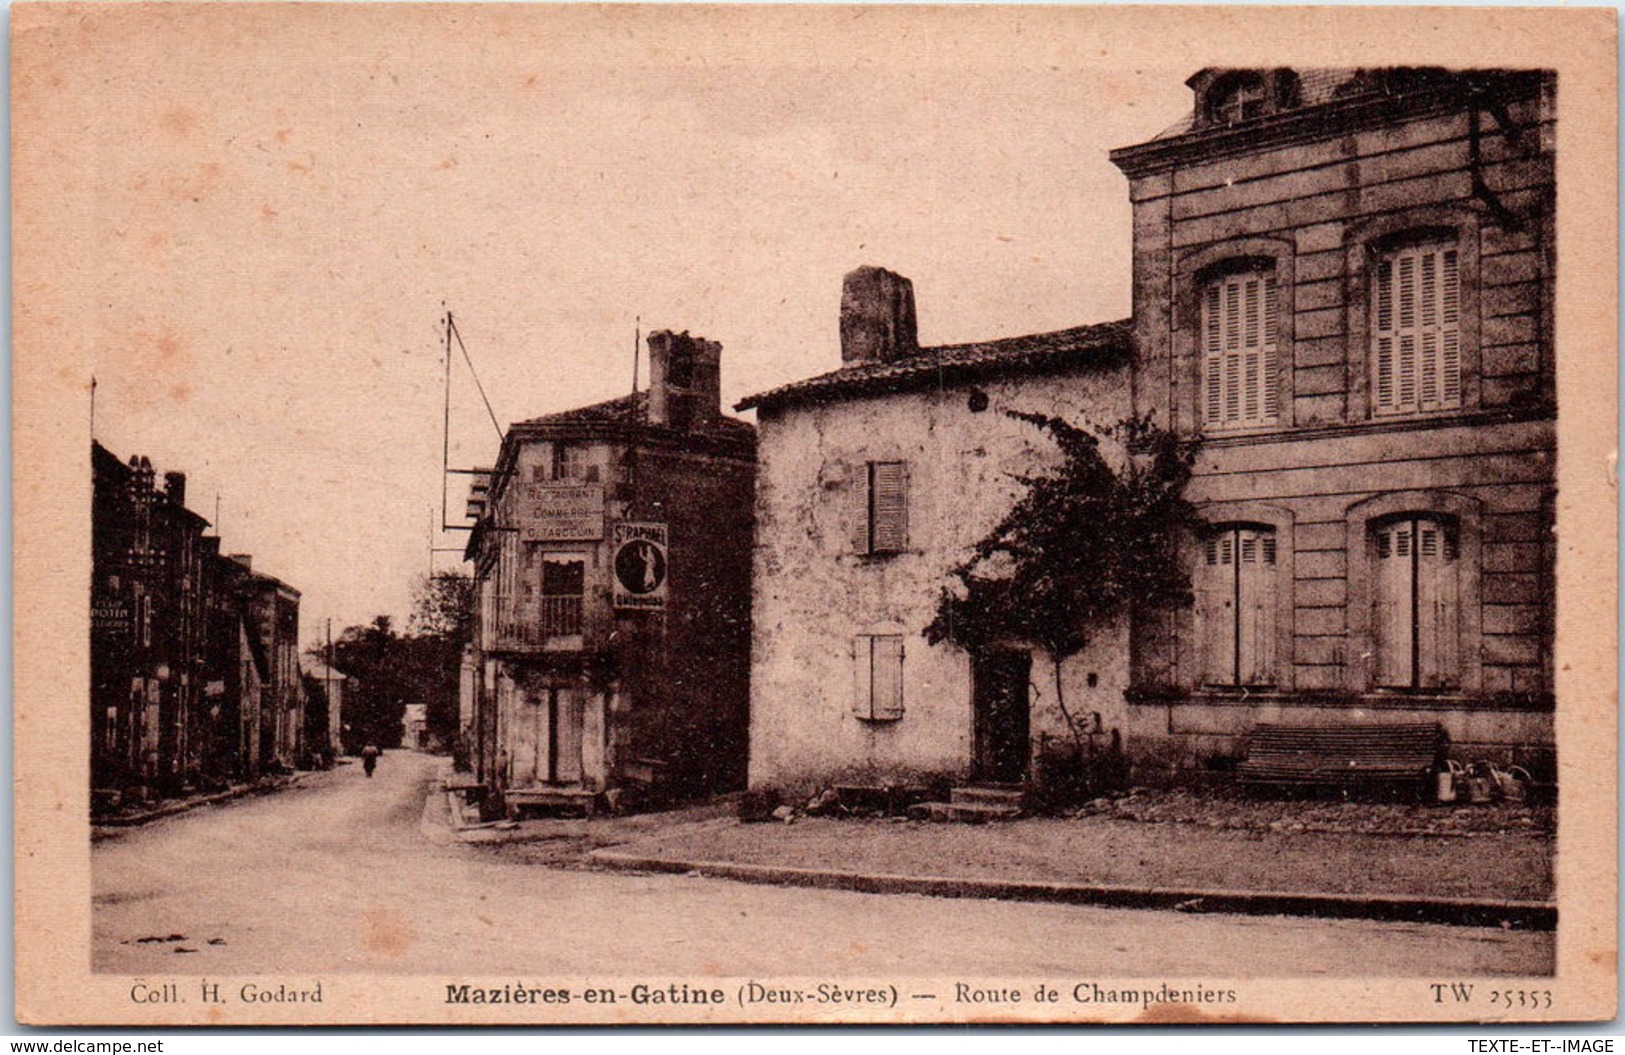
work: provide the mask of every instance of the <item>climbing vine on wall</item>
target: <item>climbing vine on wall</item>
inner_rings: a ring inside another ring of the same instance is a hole
[[[1050,471],[1018,477],[1025,490],[996,526],[974,546],[970,557],[955,568],[924,636],[933,644],[945,641],[973,651],[1001,639],[1027,641],[1044,649],[1054,661],[1057,699],[1067,722],[1077,736],[1061,687],[1060,661],[1086,647],[1093,635],[1135,605],[1174,606],[1191,604],[1190,578],[1180,554],[1181,542],[1199,524],[1194,506],[1182,495],[1191,475],[1196,448],[1141,416],[1106,426],[1077,426],[1055,416],[1007,410],[1006,415],[1040,429],[1057,445],[1063,460]],[[1115,466],[1102,449],[1102,439],[1116,440],[1127,453]]]

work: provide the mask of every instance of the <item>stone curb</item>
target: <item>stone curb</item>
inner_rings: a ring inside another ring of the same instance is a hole
[[[1003,900],[1252,915],[1282,915],[1496,927],[1546,931],[1555,930],[1558,912],[1553,902],[1423,897],[1407,895],[1347,895],[1301,892],[1166,889],[1065,883],[878,874],[714,861],[679,861],[600,849],[587,856],[592,863],[612,870],[688,874],[760,884],[800,886],[857,892]]]
[[[92,819],[92,828],[122,828],[139,826],[167,817],[187,812],[200,807],[224,802],[251,795],[272,793],[294,786],[301,782],[305,774],[298,773],[269,782],[241,785],[226,790],[175,802],[143,813],[126,816]]]

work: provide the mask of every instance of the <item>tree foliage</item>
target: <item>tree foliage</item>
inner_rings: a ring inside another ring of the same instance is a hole
[[[471,575],[455,572],[441,572],[424,579],[415,592],[409,630],[415,635],[439,637],[460,647],[471,639],[475,585]]]
[[[446,572],[424,579],[415,590],[408,634],[398,634],[389,615],[379,615],[369,624],[346,627],[334,642],[330,658],[324,645],[314,652],[349,678],[344,702],[345,750],[353,752],[369,741],[384,748],[401,745],[405,707],[414,703],[425,704],[426,725],[432,737],[449,746],[458,730],[458,688],[462,651],[472,634],[473,581],[469,576]]]
[[[1045,649],[1055,661],[1060,695],[1059,661],[1084,649],[1093,634],[1135,605],[1188,605],[1191,601],[1190,579],[1180,555],[1181,541],[1197,524],[1196,510],[1183,495],[1195,457],[1194,447],[1144,418],[1130,418],[1111,426],[1081,427],[1054,416],[1006,410],[1006,415],[1037,427],[1056,444],[1063,459],[1053,470],[1018,477],[1025,490],[996,526],[974,546],[970,557],[951,571],[952,581],[941,595],[935,617],[923,633],[932,644],[946,641],[973,651],[1003,638],[1027,642]],[[1102,447],[1102,439],[1114,440],[1123,453],[1115,466]]]

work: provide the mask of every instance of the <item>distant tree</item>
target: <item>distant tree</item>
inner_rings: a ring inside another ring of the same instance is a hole
[[[422,679],[421,700],[426,703],[426,724],[430,737],[442,744],[451,745],[459,733],[459,680],[463,650],[473,637],[475,586],[472,576],[457,572],[443,572],[422,579],[414,593],[410,643],[414,664]]]
[[[442,572],[422,579],[414,592],[412,617],[409,622],[409,631],[415,635],[439,637],[456,642],[459,646],[471,640],[475,583],[471,575],[455,572]]]
[[[378,614],[370,624],[346,627],[333,643],[330,665],[351,679],[347,687],[345,749],[353,754],[368,742],[383,747],[398,747],[402,739],[404,710],[409,690],[402,663],[401,639],[394,631],[391,617]]]
[[[458,733],[458,690],[462,651],[472,636],[474,587],[471,577],[456,573],[443,573],[421,579],[414,589],[412,610],[406,635],[397,633],[389,615],[379,615],[369,624],[346,627],[333,643],[330,658],[325,645],[314,652],[349,678],[345,703],[345,748],[352,753],[368,742],[384,747],[398,747],[403,740],[405,707],[409,703],[425,703],[426,725],[433,741],[450,746]]]
[[[1065,702],[1060,662],[1085,648],[1094,634],[1133,605],[1190,605],[1190,580],[1180,556],[1181,539],[1198,523],[1194,507],[1182,496],[1194,461],[1195,448],[1142,418],[1130,418],[1111,426],[1081,427],[1049,415],[1007,411],[1006,415],[1037,427],[1055,442],[1063,458],[1054,470],[1018,478],[1026,489],[1010,510],[951,573],[953,581],[942,592],[934,620],[923,632],[931,644],[947,641],[973,651],[1003,637],[1030,642],[1047,651],[1054,662],[1056,700],[1075,740],[1082,740]],[[1101,450],[1102,437],[1119,440],[1123,451],[1116,465]]]

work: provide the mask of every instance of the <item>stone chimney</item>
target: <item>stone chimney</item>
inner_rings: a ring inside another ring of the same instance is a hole
[[[847,274],[844,279],[840,311],[840,333],[843,363],[887,362],[911,356],[919,351],[913,288],[910,280],[891,271],[865,265]]]
[[[165,493],[175,505],[184,507],[186,495],[186,476],[185,472],[171,471],[165,473]]]
[[[720,343],[690,336],[687,332],[655,331],[647,336],[650,366],[649,423],[685,430],[702,429],[714,423],[720,417]]]

